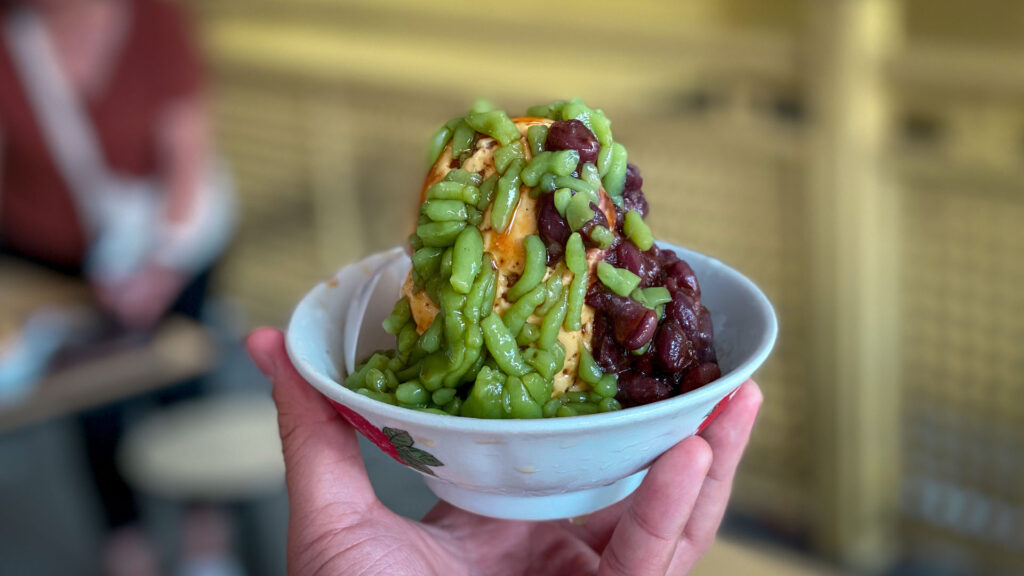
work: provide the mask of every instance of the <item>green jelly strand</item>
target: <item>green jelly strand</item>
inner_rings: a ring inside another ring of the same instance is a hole
[[[449,345],[461,340],[466,324],[465,318],[462,312],[465,303],[466,297],[458,293],[449,285],[442,287],[440,298],[441,313],[444,318],[444,337]]]
[[[507,146],[515,140],[521,137],[518,128],[511,120],[503,110],[492,110],[487,112],[471,113],[465,117],[465,123],[478,132],[484,133],[498,141],[503,146]]]
[[[411,258],[413,269],[421,278],[427,278],[436,275],[439,270],[444,249],[437,247],[424,247],[415,251]]]
[[[460,416],[461,414],[462,400],[457,395],[443,408],[446,413],[453,416]]]
[[[493,174],[484,180],[480,185],[478,194],[479,198],[475,205],[477,209],[482,211],[486,209],[492,202],[496,184],[499,178],[499,174]]]
[[[588,162],[583,165],[580,175],[580,178],[591,186],[596,189],[603,186],[602,180],[597,168],[594,164]]]
[[[469,226],[459,234],[454,244],[452,270],[450,281],[451,286],[460,294],[468,294],[482,268],[482,261],[484,250],[482,235],[476,226]]]
[[[614,145],[602,145],[602,146],[598,154],[597,164],[598,174],[603,178],[607,173],[610,167],[614,152]]]
[[[567,404],[580,403],[585,403],[589,401],[589,395],[587,392],[579,391],[566,391],[562,397],[563,403]]]
[[[365,363],[358,365],[352,373],[345,381],[344,385],[348,388],[354,390],[365,387],[366,377],[367,373],[372,369],[379,371],[383,371],[389,363],[390,357],[382,353],[378,352],[373,354]]]
[[[534,368],[539,375],[546,379],[551,379],[563,366],[558,362],[559,356],[555,353],[544,349],[536,348],[529,348],[523,354],[524,358],[528,364]]]
[[[569,200],[565,210],[565,217],[571,229],[575,231],[581,228],[595,216],[595,211],[591,206],[592,202],[590,197],[586,194],[582,193],[578,193]]]
[[[577,192],[583,192],[589,195],[591,201],[598,202],[598,188],[583,180],[569,176],[554,175],[553,180],[553,184],[557,187],[564,187],[569,188]]]
[[[439,351],[429,355],[422,361],[419,375],[419,379],[421,383],[427,390],[432,392],[442,388],[444,378],[449,370],[449,362],[445,352]],[[440,324],[436,319],[435,324]]]
[[[491,217],[492,227],[500,233],[504,233],[509,225],[516,205],[519,199],[520,173],[524,165],[524,161],[516,159],[512,162],[507,170],[498,181],[495,187],[495,195],[492,208]]]
[[[602,226],[594,226],[590,232],[590,238],[597,243],[597,247],[602,250],[610,247],[614,243],[615,237],[614,233],[609,228]]]
[[[541,323],[540,334],[538,341],[538,346],[543,349],[549,349],[554,345],[557,340],[560,328],[565,320],[569,308],[568,304],[569,290],[561,291],[557,302],[545,316]]]
[[[639,276],[626,269],[617,268],[602,260],[597,267],[597,274],[602,283],[612,291],[622,297],[628,297],[638,286],[641,280]]]
[[[539,339],[540,331],[539,326],[530,322],[526,322],[523,326],[516,338],[516,341],[519,346],[527,346],[535,342]]]
[[[625,216],[623,230],[628,238],[639,248],[644,251],[648,250],[653,246],[654,240],[653,235],[649,227],[640,214],[634,210],[629,210]]]
[[[455,398],[457,391],[451,388],[442,388],[432,392],[431,399],[434,404],[439,406],[443,406],[449,403]]]
[[[442,180],[429,187],[426,193],[426,200],[456,200],[470,204],[474,204],[479,201],[480,190],[473,184],[455,181]]]
[[[543,302],[546,297],[546,286],[539,284],[533,290],[513,304],[504,315],[503,320],[510,334],[518,335],[529,317],[533,314],[536,308]]]
[[[491,265],[491,260],[487,254],[481,257],[481,266],[484,272],[478,275],[467,297],[463,312],[468,322],[475,324],[484,316],[489,313],[493,305],[493,297],[487,301],[487,296],[492,293],[494,283],[496,279],[496,272]]]
[[[572,416],[594,414],[599,413],[599,408],[596,404],[589,402],[569,403],[565,404],[560,411],[564,410],[567,412],[565,416]],[[564,415],[560,413],[559,416]]]
[[[524,239],[525,255],[525,264],[523,273],[517,281],[508,291],[506,297],[508,301],[513,302],[532,290],[542,281],[547,269],[546,264],[547,254],[545,244],[538,235],[529,235]]]
[[[528,367],[524,361],[514,338],[498,315],[492,314],[480,321],[486,346],[492,357],[503,372],[510,375],[521,376],[529,371]]]
[[[540,405],[532,397],[521,378],[514,376],[510,376],[506,381],[503,392],[509,399],[507,416],[511,418],[522,419],[533,419],[542,417],[542,410]]]
[[[493,154],[496,169],[498,173],[504,173],[512,162],[517,159],[525,160],[524,148],[521,141],[517,139],[509,145],[500,147]]]
[[[544,146],[547,138],[548,128],[546,125],[533,125],[528,128],[527,133],[527,139],[532,155],[536,156],[537,155],[544,151]]]
[[[575,150],[564,150],[543,152],[533,157],[522,173],[523,183],[529,186],[536,186],[540,181],[542,174],[551,173],[557,176],[569,176],[574,171],[579,162],[579,153]]]
[[[578,232],[574,232],[570,237],[566,246],[566,263],[574,276],[568,292],[567,309],[564,325],[567,331],[577,331],[581,329],[582,323],[581,316],[588,283],[588,274],[585,249],[583,243],[582,238]]]
[[[444,376],[443,385],[448,388],[453,388],[457,387],[476,364],[482,354],[483,346],[483,339],[482,330],[480,326],[476,324],[472,324],[467,326],[465,333],[464,346],[465,351],[459,364],[452,369]]]
[[[394,393],[382,393],[365,388],[356,389],[356,393],[357,393],[377,401],[393,405],[397,404],[396,398]]]
[[[430,326],[423,333],[420,337],[419,344],[422,349],[428,353],[432,353],[438,351],[441,345],[442,328],[443,324],[443,319],[441,315],[436,315]]]
[[[653,287],[634,290],[630,295],[632,299],[637,301],[651,309],[655,309],[659,306],[666,304],[672,300],[671,294],[667,288],[662,285],[657,287]]]
[[[586,346],[582,345],[579,348],[580,359],[578,371],[578,377],[585,382],[593,386],[597,384],[603,376],[603,372],[597,364],[589,350]]]
[[[468,219],[467,205],[459,200],[429,200],[420,205],[420,212],[431,220],[436,222],[447,221],[464,221]]]
[[[567,208],[573,197],[572,191],[568,188],[560,188],[554,191],[553,201],[557,211],[558,211],[561,216],[565,217]]]
[[[401,381],[409,381],[417,378],[420,372],[421,366],[421,362],[417,360],[415,363],[410,364],[410,365],[395,372],[397,378]],[[423,348],[419,348],[421,352]]]
[[[453,250],[451,246],[447,247],[442,255],[439,273],[442,278],[447,278],[451,276],[453,261]]]
[[[532,189],[531,193],[536,196],[542,193],[548,193],[553,192],[560,187],[556,182],[559,177],[551,173],[545,173],[541,178],[539,184]]]
[[[396,399],[399,405],[405,407],[426,407],[431,396],[429,392],[423,388],[419,382],[415,381],[410,381],[399,385],[395,392]]]
[[[455,125],[451,143],[452,149],[452,157],[456,158],[469,151],[472,146],[475,135],[475,130],[463,119]]]
[[[422,223],[417,226],[417,234],[421,239],[424,245],[430,247],[444,247],[451,246],[454,242],[456,238],[466,226],[466,222],[451,221],[446,222],[434,222]]]
[[[617,142],[613,144],[613,150],[607,171],[603,178],[605,192],[610,196],[615,197],[621,196],[623,191],[626,176],[627,158],[627,153],[625,147],[621,144]]]
[[[614,374],[604,374],[597,383],[593,384],[593,390],[599,395],[605,398],[614,398],[618,393],[617,376]]]
[[[429,140],[427,148],[427,165],[432,166],[438,159],[446,146],[451,139],[453,134],[453,130],[447,126],[442,126]]]
[[[545,377],[535,372],[532,372],[525,375],[521,380],[532,398],[540,407],[550,399],[553,391],[553,383],[550,377]]]
[[[449,171],[444,177],[442,181],[455,182],[466,185],[479,186],[481,182],[482,178],[480,174],[474,172],[470,172],[464,169],[458,168]]]
[[[590,117],[590,127],[595,136],[602,147],[608,146],[610,147],[613,143],[611,128],[611,121],[605,115],[601,109],[596,109]]]
[[[548,279],[545,285],[546,289],[546,294],[545,301],[542,305],[538,307],[535,313],[542,316],[546,314],[557,304],[563,288],[562,275],[555,270]]]
[[[561,117],[561,112],[567,102],[561,100],[557,100],[549,104],[532,106],[527,109],[526,115],[532,117],[546,118],[556,120]]]
[[[409,320],[411,317],[411,311],[408,297],[403,297],[396,302],[391,313],[383,322],[383,328],[388,334],[397,335]]]
[[[416,329],[415,322],[407,322],[397,336],[397,346],[398,356],[391,361],[391,368],[396,370],[402,368],[413,353],[416,345],[419,339],[419,335]]]
[[[502,398],[504,379],[504,375],[499,371],[484,367],[478,373],[470,393],[462,404],[460,414],[465,417],[499,419],[504,417],[504,411],[502,407]]]
[[[533,156],[529,163],[525,166],[521,174],[524,184],[532,187],[538,184],[541,176],[546,173],[552,152],[546,151]]]
[[[564,105],[561,111],[561,116],[562,120],[576,119],[584,123],[588,128],[592,128],[590,119],[593,111],[578,97],[572,99]]]

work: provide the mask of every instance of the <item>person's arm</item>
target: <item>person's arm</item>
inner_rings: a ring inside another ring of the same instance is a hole
[[[154,264],[192,275],[200,272],[211,264],[226,246],[233,229],[233,211],[230,182],[226,181],[226,173],[216,167],[212,149],[208,109],[204,96],[196,95],[175,102],[169,106],[157,125],[157,139],[161,162],[161,171],[164,200],[156,247],[153,257]]]
[[[97,298],[127,326],[137,328],[148,328],[166,314],[189,281],[209,267],[225,248],[233,230],[233,215],[230,183],[216,180],[222,175],[214,169],[211,151],[208,114],[204,99],[197,95],[177,100],[170,105],[156,124],[155,135],[160,156],[159,183],[163,196],[159,220],[154,223],[155,247],[147,264],[142,271],[122,282],[97,286]]]

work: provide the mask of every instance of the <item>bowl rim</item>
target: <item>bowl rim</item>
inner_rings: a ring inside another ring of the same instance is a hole
[[[664,400],[611,412],[560,418],[524,419],[483,419],[427,413],[388,404],[358,394],[314,366],[303,354],[297,324],[321,307],[317,303],[328,288],[327,282],[320,282],[302,298],[291,316],[285,338],[287,352],[294,366],[303,377],[329,400],[335,401],[332,394],[342,399],[339,403],[361,414],[368,412],[392,422],[401,422],[421,430],[438,430],[488,434],[549,435],[561,432],[618,427],[629,423],[661,418],[712,398],[724,397],[737,388],[767,359],[776,341],[778,329],[777,319],[771,303],[761,290],[743,274],[713,257],[669,243],[658,241],[658,247],[674,250],[683,260],[695,256],[717,266],[755,300],[763,322],[767,329],[762,332],[753,353],[718,379],[698,389]]]

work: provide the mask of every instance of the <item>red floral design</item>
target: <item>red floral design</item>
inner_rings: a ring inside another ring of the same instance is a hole
[[[717,403],[700,424],[697,430],[697,434],[701,434],[725,408],[728,403],[736,393],[736,390],[735,390]]]
[[[433,468],[445,465],[432,454],[414,446],[415,441],[407,431],[388,427],[379,430],[359,414],[348,408],[332,401],[335,410],[351,425],[382,450],[400,463],[425,474],[436,476]]]
[[[398,450],[389,437],[382,431],[373,426],[370,422],[354,411],[338,403],[332,401],[331,403],[339,414],[351,425],[382,450],[400,463],[405,464],[405,462],[400,458]]]

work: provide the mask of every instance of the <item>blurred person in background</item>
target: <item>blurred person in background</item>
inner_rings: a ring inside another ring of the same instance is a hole
[[[0,0],[2,22],[0,50],[0,251],[84,278],[91,285],[97,304],[128,331],[149,331],[170,314],[199,317],[210,269],[229,240],[233,218],[229,181],[213,161],[201,66],[182,12],[174,5],[160,0]],[[111,532],[103,557],[109,573],[144,574],[144,537],[137,527],[136,503],[115,465],[114,452],[122,430],[124,406],[116,405],[83,416],[87,453]],[[193,394],[194,390],[172,390],[171,396]]]

